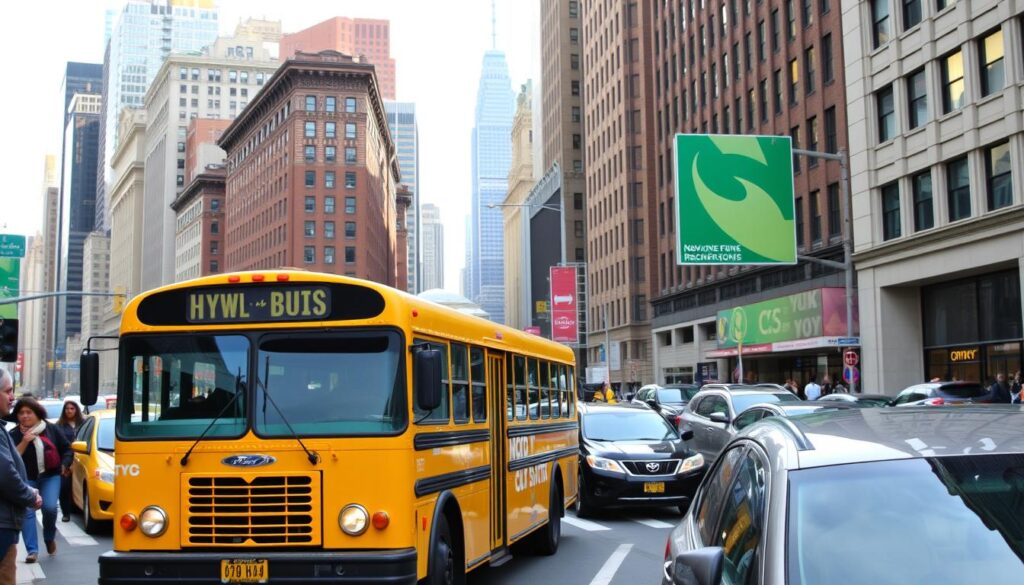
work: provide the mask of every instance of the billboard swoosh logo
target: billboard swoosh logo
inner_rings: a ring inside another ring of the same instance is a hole
[[[700,152],[694,156],[691,173],[695,190],[702,205],[712,219],[724,233],[741,245],[755,253],[774,261],[791,261],[792,241],[787,237],[780,238],[778,234],[793,234],[794,221],[784,217],[778,206],[768,193],[761,187],[740,177],[735,177],[746,193],[746,198],[738,201],[722,197],[710,189],[701,178],[698,169]]]

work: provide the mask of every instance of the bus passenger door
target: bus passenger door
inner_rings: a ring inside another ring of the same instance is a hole
[[[488,352],[487,385],[490,398],[491,470],[491,497],[490,508],[491,530],[490,535],[492,551],[505,547],[506,518],[505,487],[506,433],[505,381],[505,355]]]

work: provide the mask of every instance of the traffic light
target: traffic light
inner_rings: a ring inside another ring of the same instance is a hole
[[[0,319],[0,362],[15,362],[17,358],[18,346],[18,319]]]

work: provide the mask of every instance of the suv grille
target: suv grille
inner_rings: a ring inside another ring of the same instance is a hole
[[[668,460],[640,461],[623,461],[627,469],[631,474],[639,476],[666,475],[675,473],[679,465],[679,460],[674,459]]]
[[[320,545],[320,535],[314,527],[318,519],[320,485],[319,476],[301,475],[249,475],[245,476],[186,476],[187,490],[187,512],[184,539],[185,546],[223,545],[234,546],[300,544]]]

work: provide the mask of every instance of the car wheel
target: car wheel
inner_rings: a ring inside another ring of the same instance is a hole
[[[578,491],[577,498],[575,504],[575,512],[577,517],[582,518],[592,517],[594,513],[593,506],[586,501],[586,491],[584,486],[582,473],[580,474],[577,481]]]
[[[559,507],[563,500],[560,489],[557,484],[553,484],[550,491],[550,498],[547,524],[541,529],[535,533],[533,538],[535,550],[539,554],[547,556],[553,555],[557,552],[560,540],[560,531],[561,511]]]
[[[95,534],[98,530],[97,521],[91,516],[91,507],[87,485],[83,482],[83,506],[83,528],[86,533]]]

